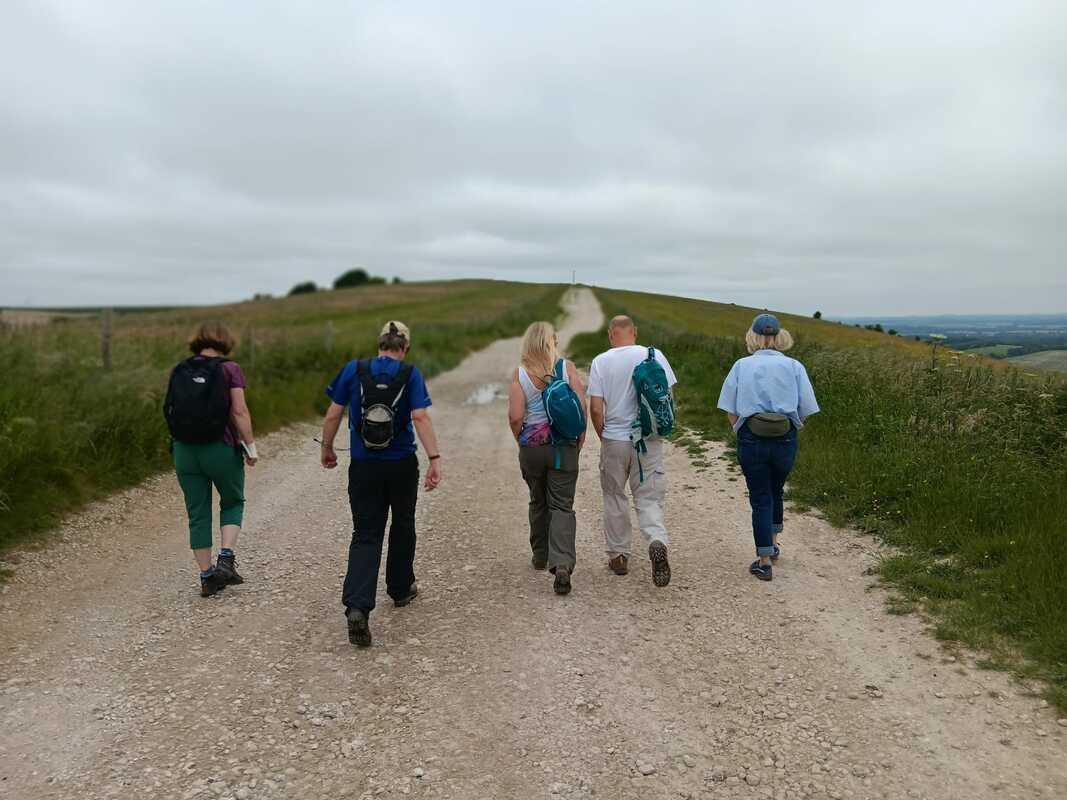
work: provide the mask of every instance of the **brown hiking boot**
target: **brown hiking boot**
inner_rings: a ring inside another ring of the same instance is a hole
[[[620,554],[608,560],[608,567],[617,575],[624,575],[628,574],[628,557],[624,554]]]
[[[652,570],[653,582],[656,587],[663,587],[669,584],[671,577],[671,572],[668,559],[666,546],[661,541],[653,541],[649,547],[649,554]]]

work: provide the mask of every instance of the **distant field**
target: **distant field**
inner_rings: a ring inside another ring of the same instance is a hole
[[[1014,351],[1019,350],[1018,346],[1002,344],[995,345],[969,348],[964,352],[973,353],[1000,358],[1008,357]]]
[[[52,525],[61,514],[108,492],[135,484],[151,473],[170,467],[169,437],[160,411],[169,369],[188,354],[185,344],[196,322],[216,317],[227,321],[242,340],[233,355],[249,377],[248,399],[258,435],[325,409],[324,387],[347,359],[374,352],[381,323],[398,318],[412,326],[414,362],[429,376],[454,366],[468,353],[501,337],[518,335],[533,318],[555,318],[564,287],[485,281],[458,281],[365,287],[230,305],[114,315],[111,372],[102,369],[99,317],[34,318],[34,325],[0,328],[0,362],[5,366],[0,388],[0,551]]]
[[[1005,363],[940,348],[935,356],[929,344],[803,317],[779,316],[798,341],[793,354],[808,367],[823,411],[802,431],[799,461],[789,485],[793,501],[818,508],[837,523],[854,525],[895,545],[902,554],[883,562],[881,576],[900,591],[893,609],[921,607],[935,616],[938,636],[988,650],[996,663],[1048,681],[1051,699],[1067,711],[1067,574],[1050,555],[1058,552],[1067,520],[1067,383],[1051,374],[1034,379]],[[642,342],[662,347],[676,369],[682,423],[700,437],[735,441],[724,414],[714,409],[722,382],[733,361],[746,354],[742,338],[757,309],[634,293],[596,290],[607,314],[628,313],[639,322]],[[604,349],[604,332],[580,337],[572,344],[576,358],[587,359]],[[827,564],[838,575],[855,574],[857,563]]]
[[[1012,364],[1023,365],[1033,368],[1062,372],[1067,372],[1067,350],[1050,350],[1025,355],[1008,359]]]

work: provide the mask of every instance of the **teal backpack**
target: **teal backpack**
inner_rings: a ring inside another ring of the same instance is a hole
[[[559,442],[576,442],[586,430],[586,418],[583,406],[577,394],[566,380],[564,359],[558,359],[554,378],[542,391],[542,398],[550,426],[552,441],[556,446],[555,459],[555,469],[559,469],[561,464]]]
[[[632,377],[638,398],[639,414],[630,437],[639,453],[648,452],[644,440],[650,436],[667,437],[673,432],[675,424],[675,410],[666,371],[656,358],[654,348],[649,347],[647,359],[639,363],[634,369]],[[644,480],[643,470],[639,460],[640,480]]]

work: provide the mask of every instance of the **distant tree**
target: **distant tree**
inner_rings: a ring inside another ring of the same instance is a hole
[[[818,320],[822,319],[822,312],[818,310],[814,312],[813,317],[814,319]]]
[[[398,276],[394,276],[392,280],[392,282],[394,285],[403,283],[403,280]]]
[[[914,335],[913,338],[916,342],[921,341],[921,337],[918,335]]]
[[[371,278],[367,271],[358,268],[347,271],[336,279],[333,284],[333,289],[350,288],[365,285],[371,282]]]
[[[384,277],[376,276],[371,276],[366,283],[369,285],[382,285],[388,283]]]
[[[254,302],[269,300],[273,298],[273,295],[270,293],[260,293],[256,292],[252,298]]]
[[[899,336],[898,331],[892,328],[891,328],[886,332],[891,336]]]
[[[295,285],[289,292],[289,296],[314,293],[318,291],[317,285],[312,281],[306,281]]]

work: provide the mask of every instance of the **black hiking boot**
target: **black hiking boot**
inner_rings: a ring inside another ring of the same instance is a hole
[[[404,596],[394,599],[394,606],[398,608],[404,607],[410,604],[418,595],[418,587],[417,582],[410,585],[408,592]]]
[[[372,643],[372,636],[369,627],[368,619],[366,614],[358,609],[351,608],[346,611],[347,624],[349,640],[351,644],[361,647],[370,647]]]
[[[218,569],[213,569],[208,576],[201,575],[201,597],[209,597],[226,588],[227,584],[225,577],[220,573]]]
[[[761,565],[759,558],[750,565],[749,571],[752,575],[763,581],[771,581],[773,578],[773,570],[771,564]]]
[[[557,595],[565,595],[570,593],[572,587],[571,582],[570,569],[560,566],[555,568],[554,590]]]
[[[227,556],[219,555],[217,559],[216,572],[222,575],[227,585],[234,584],[241,584],[245,581],[242,576],[236,570],[237,564],[235,556]]]
[[[664,587],[669,584],[671,577],[671,572],[668,560],[667,549],[665,545],[659,541],[653,541],[649,547],[649,557],[651,562],[653,581],[654,585],[658,587]]]

